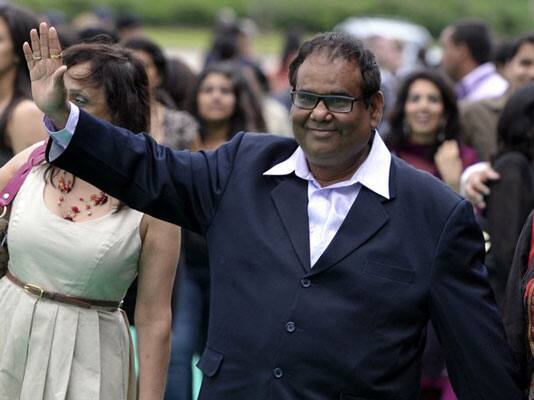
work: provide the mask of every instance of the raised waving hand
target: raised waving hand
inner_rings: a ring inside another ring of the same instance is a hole
[[[43,112],[49,116],[54,124],[59,128],[63,128],[66,123],[70,109],[63,81],[63,76],[67,68],[62,64],[61,55],[61,49],[57,33],[54,27],[48,27],[46,23],[41,23],[39,27],[39,32],[33,28],[30,33],[31,45],[27,42],[24,43],[23,50],[30,74],[32,93],[34,102]]]

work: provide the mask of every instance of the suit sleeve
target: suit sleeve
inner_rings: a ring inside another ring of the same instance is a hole
[[[475,220],[472,208],[467,201],[462,200],[451,213],[445,224],[437,247],[433,265],[430,298],[430,309],[432,322],[443,349],[450,378],[459,400],[504,400],[521,399],[523,395],[519,387],[519,376],[509,348],[506,342],[503,326],[487,278],[487,271],[483,264],[484,254],[483,239],[478,225]]]
[[[174,151],[164,146],[158,145],[148,134],[135,134],[93,117],[80,109],[80,117],[74,135],[64,152],[51,163],[94,185],[133,208],[163,220],[180,225],[188,229],[202,233],[210,224],[232,172],[237,151],[243,135],[237,134],[232,141],[213,152],[204,152]],[[50,147],[47,152],[48,158]]]

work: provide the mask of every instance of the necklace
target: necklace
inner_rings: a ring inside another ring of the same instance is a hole
[[[108,199],[108,195],[101,191],[97,193],[90,194],[88,201],[83,197],[79,197],[78,200],[81,203],[80,206],[75,205],[69,206],[66,211],[62,211],[64,219],[74,222],[77,216],[84,210],[88,216],[91,216],[93,208],[107,203]],[[58,179],[58,183],[57,187],[60,193],[58,200],[58,207],[62,209],[66,197],[73,189],[75,182],[75,178],[73,175],[71,180],[67,180],[67,172],[63,170],[63,174]]]

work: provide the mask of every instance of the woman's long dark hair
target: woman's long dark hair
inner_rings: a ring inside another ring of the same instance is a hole
[[[423,69],[412,73],[403,80],[398,90],[395,104],[389,116],[390,127],[390,131],[386,141],[389,148],[393,151],[401,151],[409,142],[409,132],[406,132],[405,121],[405,104],[407,100],[409,89],[416,80],[425,80],[433,83],[438,89],[440,93],[444,107],[444,113],[445,123],[442,131],[440,135],[436,135],[436,139],[428,155],[429,160],[433,160],[435,153],[444,140],[457,139],[461,136],[461,128],[457,100],[452,85],[445,76],[436,71],[428,69]]]
[[[16,65],[16,75],[13,84],[13,96],[0,117],[0,143],[4,144],[5,140],[6,128],[15,107],[23,100],[32,98],[31,93],[31,86],[29,72],[22,48],[23,43],[30,40],[30,29],[38,28],[39,22],[37,16],[27,9],[9,4],[0,4],[0,17],[6,24],[10,34]]]
[[[209,64],[199,75],[193,92],[192,101],[192,105],[190,109],[191,114],[196,118],[200,125],[200,136],[203,141],[208,135],[206,128],[206,121],[199,115],[197,99],[200,87],[205,79],[211,74],[221,74],[225,76],[230,80],[235,98],[236,99],[234,112],[230,118],[230,130],[228,139],[232,138],[238,132],[243,131],[264,132],[266,128],[259,101],[248,83],[241,72],[241,68],[238,64],[231,62],[224,62]]]
[[[517,90],[510,98],[507,102],[499,118],[497,128],[498,138],[498,151],[497,155],[511,151],[516,151],[525,155],[530,161],[534,160],[534,83],[529,83]]]

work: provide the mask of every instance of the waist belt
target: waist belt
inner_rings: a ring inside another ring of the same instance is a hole
[[[37,285],[23,282],[15,276],[8,270],[5,275],[12,283],[24,289],[24,291],[39,298],[43,298],[59,302],[86,308],[99,308],[118,309],[121,303],[122,302],[97,300],[77,297],[69,296],[45,290]]]

